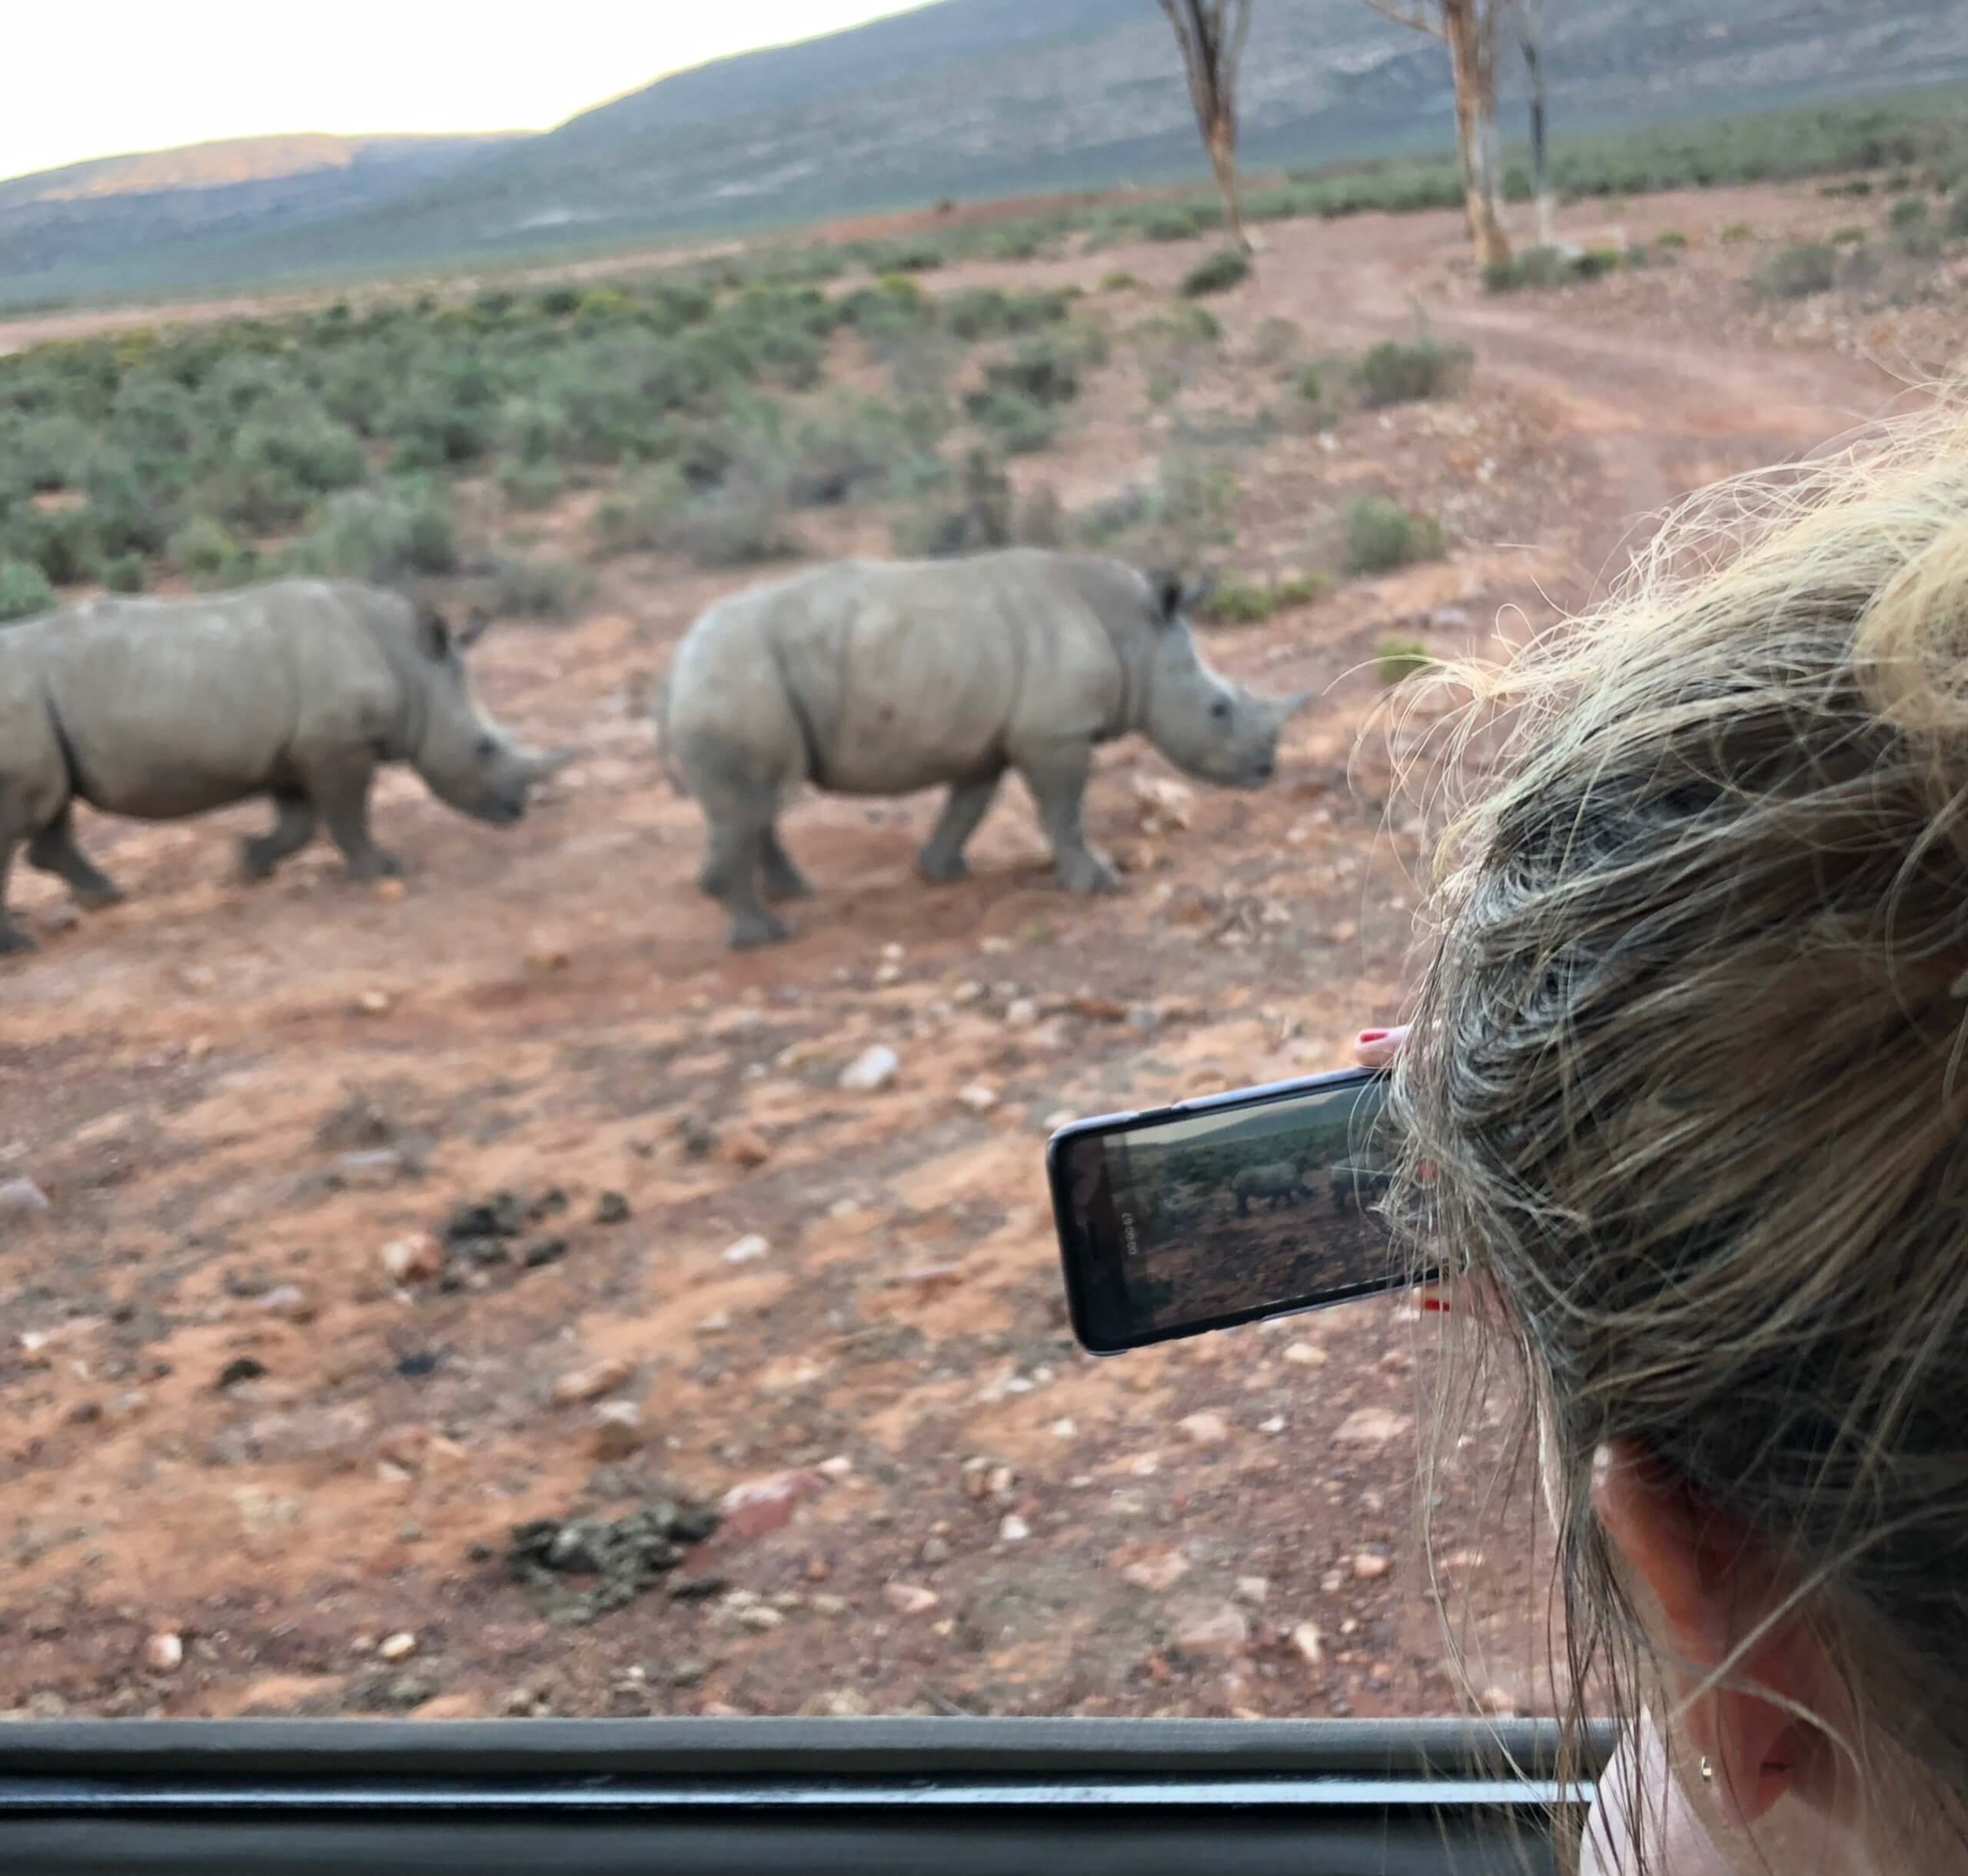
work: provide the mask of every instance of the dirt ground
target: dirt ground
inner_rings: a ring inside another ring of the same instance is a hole
[[[1238,558],[1282,571],[1308,552],[1306,516],[1353,489],[1384,490],[1444,514],[1451,555],[1208,639],[1220,665],[1265,690],[1314,687],[1269,790],[1169,796],[1160,758],[1135,743],[1109,750],[1089,794],[1089,823],[1129,873],[1124,895],[1087,903],[1052,890],[1029,807],[1009,790],[974,844],[970,881],[932,890],[910,869],[935,804],[809,798],[787,817],[788,843],[819,886],[789,946],[734,956],[693,885],[699,823],[658,775],[639,700],[697,610],[733,582],[646,556],[613,562],[574,626],[494,631],[476,660],[487,701],[530,736],[583,749],[521,827],[497,834],[454,819],[404,777],[382,790],[377,826],[411,868],[399,895],[349,886],[322,847],[257,889],[234,882],[231,841],[257,813],[158,827],[90,819],[81,836],[131,897],[79,922],[36,875],[16,895],[42,948],[0,973],[0,1177],[33,1179],[51,1209],[0,1217],[0,1709],[39,1714],[836,1712],[1392,1715],[1449,1710],[1460,1698],[1439,1602],[1493,1711],[1544,1709],[1545,1608],[1528,1491],[1494,1492],[1501,1430],[1480,1421],[1441,1483],[1433,1579],[1414,1533],[1415,1428],[1438,1318],[1381,1301],[1095,1362],[1067,1335],[1041,1159],[1055,1119],[1341,1066],[1355,1029],[1400,1010],[1413,935],[1418,830],[1368,722],[1378,639],[1397,630],[1448,651],[1550,620],[1615,567],[1638,516],[1712,476],[1803,453],[1878,412],[1900,389],[1863,335],[1780,331],[1744,306],[1747,254],[1720,229],[1814,228],[1832,208],[1804,191],[1720,192],[1574,217],[1578,239],[1685,230],[1681,266],[1553,294],[1482,297],[1450,215],[1270,226],[1255,281],[1216,303],[1236,358],[1268,318],[1291,317],[1321,347],[1359,346],[1427,316],[1478,354],[1468,395],[1274,438],[1247,479]],[[590,1624],[554,1619],[504,1562],[516,1525],[619,1513],[666,1498],[726,1505],[724,1526],[654,1587]],[[1089,396],[1061,450],[1016,470],[1079,502],[1139,473],[1142,401],[1119,364]],[[1067,261],[948,270],[935,281],[1175,280],[1197,250],[1144,245]],[[843,1089],[841,1068],[875,1043],[899,1058],[890,1086]],[[850,517],[816,547],[882,544]]]

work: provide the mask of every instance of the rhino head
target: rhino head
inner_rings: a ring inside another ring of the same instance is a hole
[[[411,755],[412,765],[437,798],[463,813],[495,825],[510,825],[524,817],[532,784],[564,767],[576,754],[570,749],[538,753],[524,746],[484,710],[474,691],[463,653],[482,634],[488,620],[480,613],[455,631],[434,607],[420,607],[414,629],[414,649],[424,697],[422,731]]]
[[[1209,590],[1207,580],[1186,584],[1175,573],[1159,571],[1146,574],[1152,636],[1146,670],[1146,696],[1140,727],[1152,743],[1178,767],[1202,780],[1251,789],[1268,784],[1275,771],[1278,738],[1284,723],[1312,697],[1309,690],[1277,700],[1262,698],[1225,678],[1208,666],[1197,648],[1186,614]]]

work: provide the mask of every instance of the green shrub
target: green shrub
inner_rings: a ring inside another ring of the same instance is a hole
[[[1418,640],[1391,636],[1381,640],[1377,650],[1378,670],[1380,684],[1390,688],[1428,666],[1432,661],[1426,647]]]
[[[1357,500],[1347,509],[1345,521],[1347,570],[1355,574],[1378,574],[1440,557],[1444,547],[1440,523],[1432,517],[1418,516],[1391,502],[1370,496]]]
[[[1115,270],[1105,275],[1100,281],[1099,289],[1103,294],[1139,290],[1141,283],[1135,274],[1126,270]]]
[[[1830,238],[1832,245],[1840,248],[1864,245],[1867,238],[1867,231],[1863,227],[1855,225],[1848,225],[1835,230]]]
[[[194,518],[174,533],[166,547],[168,558],[196,587],[208,588],[236,584],[248,577],[255,558],[220,522],[208,516]]]
[[[1201,201],[1162,207],[1148,214],[1141,222],[1141,234],[1148,241],[1163,242],[1190,239],[1221,227],[1225,216],[1219,204]]]
[[[1229,290],[1248,278],[1252,270],[1248,257],[1234,249],[1225,249],[1198,263],[1184,276],[1178,289],[1185,298],[1196,298]]]
[[[781,451],[787,476],[789,498],[797,507],[839,504],[882,488],[899,474],[906,479],[907,467],[928,437],[911,431],[909,416],[871,399],[838,400],[799,422]]]
[[[1837,282],[1838,252],[1830,243],[1797,243],[1780,250],[1765,261],[1754,277],[1754,287],[1764,298],[1780,300],[1797,299],[1830,290]]]
[[[147,585],[147,567],[143,555],[131,552],[115,555],[103,561],[100,571],[102,583],[109,591],[125,594],[143,593]]]
[[[290,560],[298,571],[386,582],[411,574],[436,575],[455,570],[457,554],[450,511],[437,492],[414,487],[385,490],[354,490],[334,496],[324,506],[317,526],[290,550]]]
[[[1683,231],[1677,229],[1668,229],[1657,237],[1654,245],[1663,251],[1677,251],[1687,249],[1689,245],[1688,236]]]
[[[35,615],[51,610],[58,602],[55,590],[38,566],[16,559],[0,557],[0,620],[12,620]]]
[[[1958,188],[1951,197],[1945,226],[1949,236],[1957,238],[1968,237],[1968,188]]]
[[[999,335],[1025,334],[1067,318],[1071,300],[1065,291],[1009,291],[995,288],[972,288],[961,290],[938,302],[944,327],[954,336],[967,342]]]
[[[1872,194],[1873,185],[1869,178],[1860,178],[1823,186],[1820,189],[1820,195],[1829,198],[1868,197]]]
[[[1056,408],[1015,389],[973,392],[965,400],[967,415],[991,436],[999,450],[1006,454],[1035,454],[1050,447],[1057,438],[1060,424]]]
[[[79,487],[95,441],[90,426],[75,417],[63,412],[36,418],[21,428],[7,446],[15,470],[33,491],[45,492]]]
[[[1754,239],[1755,231],[1751,225],[1746,221],[1738,221],[1726,225],[1720,232],[1718,239],[1724,245],[1737,245]]]
[[[484,592],[485,601],[496,614],[541,620],[564,620],[571,617],[593,592],[593,578],[583,568],[563,560],[501,559]]]
[[[714,567],[738,567],[797,556],[806,550],[803,541],[786,524],[788,493],[783,476],[768,463],[741,461],[713,491],[693,499],[683,517],[686,549],[701,565]]]
[[[1925,196],[1906,195],[1893,202],[1888,215],[1889,226],[1896,232],[1903,232],[1926,223],[1930,214],[1930,205]]]
[[[1942,230],[1933,221],[1930,202],[1925,196],[1909,195],[1896,201],[1889,214],[1889,225],[1895,245],[1903,254],[1915,258],[1931,258],[1940,254],[1943,244]]]
[[[1369,408],[1454,395],[1466,386],[1473,362],[1473,351],[1465,345],[1443,344],[1425,336],[1411,342],[1384,341],[1371,348],[1359,361],[1358,373],[1363,402]]]
[[[683,517],[691,497],[691,487],[682,471],[673,464],[665,464],[617,487],[595,510],[593,524],[597,548],[604,554],[667,550],[680,545]]]
[[[510,457],[501,458],[494,473],[494,481],[504,501],[511,507],[527,510],[544,507],[559,498],[567,490],[568,477],[557,462]]]
[[[1303,574],[1266,584],[1226,584],[1214,590],[1198,608],[1198,615],[1206,622],[1215,624],[1263,624],[1281,610],[1314,602],[1327,590],[1327,583],[1318,575]]]
[[[983,391],[972,395],[980,398],[1009,393],[1044,405],[1061,405],[1075,400],[1082,388],[1080,354],[1077,346],[1049,338],[1026,341],[1009,358],[991,361],[985,368]]]
[[[1259,364],[1275,368],[1288,362],[1296,353],[1304,335],[1298,323],[1286,318],[1271,317],[1261,322],[1253,337],[1252,350]]]
[[[56,587],[78,584],[95,577],[100,563],[100,544],[85,506],[45,510],[28,506],[16,511],[0,535],[0,553],[9,559],[33,564]]]

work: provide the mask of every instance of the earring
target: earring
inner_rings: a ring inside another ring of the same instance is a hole
[[[1714,1776],[1713,1769],[1706,1755],[1699,1758],[1698,1765],[1699,1776],[1704,1782],[1711,1782]]]

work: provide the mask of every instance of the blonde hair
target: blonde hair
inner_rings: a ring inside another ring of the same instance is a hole
[[[1537,1412],[1547,1417],[1574,1718],[1594,1683],[1629,1710],[1645,1652],[1590,1505],[1594,1452],[1622,1439],[1790,1563],[1793,1593],[1847,1679],[1860,1731],[1951,1813],[1968,1794],[1968,421],[1944,404],[1876,443],[1809,470],[1725,485],[1681,514],[1600,614],[1551,633],[1502,667],[1456,670],[1477,699],[1464,722],[1505,725],[1494,785],[1455,820],[1441,848],[1428,928],[1432,953],[1391,1102],[1402,1154],[1391,1209],[1418,1248],[1464,1258],[1492,1307],[1478,1360],[1504,1355]]]

